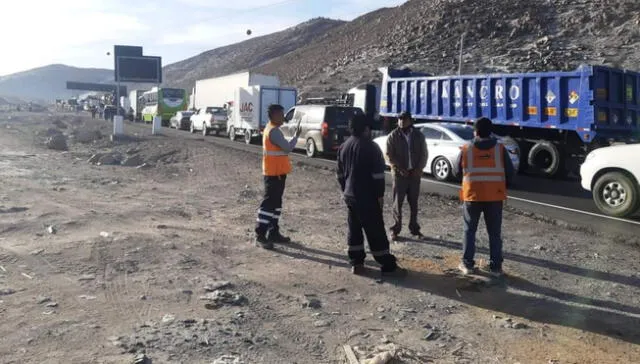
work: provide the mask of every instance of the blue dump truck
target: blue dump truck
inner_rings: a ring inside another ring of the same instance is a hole
[[[395,117],[403,111],[410,111],[420,122],[441,121],[465,123],[484,116],[493,120],[497,134],[514,139],[520,147],[521,170],[530,169],[550,177],[565,175],[569,172],[576,172],[588,152],[596,148],[619,142],[628,143],[637,142],[640,137],[640,73],[599,66],[583,65],[574,71],[562,72],[437,76],[405,70],[381,69],[383,76],[380,93],[380,116],[388,118]]]

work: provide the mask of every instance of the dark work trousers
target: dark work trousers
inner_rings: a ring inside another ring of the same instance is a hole
[[[259,208],[255,231],[258,236],[275,235],[279,234],[279,220],[281,216],[282,208],[282,198],[285,188],[286,175],[279,176],[264,176],[264,196]]]
[[[479,224],[480,214],[484,215],[484,219],[489,236],[490,254],[490,270],[501,270],[503,261],[502,248],[501,227],[502,223],[503,201],[496,202],[464,202],[463,206],[464,214],[464,231],[463,254],[463,263],[469,268],[474,267],[475,263],[474,258],[476,247],[476,232]]]
[[[393,182],[393,209],[394,225],[390,228],[391,232],[397,235],[401,232],[402,226],[402,207],[405,197],[407,198],[410,208],[410,216],[409,229],[411,234],[416,235],[420,234],[421,227],[419,225],[417,221],[418,207],[418,200],[420,191],[421,177],[417,176],[404,177],[398,175],[394,175]]]
[[[382,266],[381,270],[385,272],[396,270],[396,258],[390,253],[389,246],[390,244],[385,231],[383,218],[382,209],[377,200],[373,198],[369,201],[357,201],[356,199],[345,197],[345,201],[348,208],[348,255],[351,265],[355,265],[364,264],[366,256],[364,242],[364,235],[365,233],[371,253],[376,261]]]

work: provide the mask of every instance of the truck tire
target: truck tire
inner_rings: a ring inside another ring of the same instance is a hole
[[[229,134],[228,136],[231,141],[235,141],[236,139],[236,134],[235,129],[232,125],[229,129]]]
[[[318,154],[317,147],[315,142],[313,138],[308,138],[305,144],[305,152],[307,157],[312,158],[316,157]]]
[[[253,141],[252,132],[250,129],[245,129],[244,138],[244,140],[245,144],[250,145],[252,142]]]
[[[640,192],[638,188],[638,183],[627,175],[621,172],[609,172],[599,177],[595,182],[592,191],[594,201],[599,210],[610,216],[621,217],[626,217],[631,215],[637,211],[640,205]]]
[[[527,161],[529,166],[546,177],[554,177],[562,174],[564,170],[562,162],[562,157],[559,150],[555,144],[547,141],[541,141],[534,145],[529,151]]]

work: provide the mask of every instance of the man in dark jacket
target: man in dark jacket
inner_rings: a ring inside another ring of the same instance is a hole
[[[359,275],[364,274],[365,251],[363,230],[366,235],[370,250],[374,258],[381,266],[382,275],[403,276],[407,272],[397,265],[395,256],[390,253],[389,248],[390,244],[385,231],[382,210],[385,187],[385,165],[381,150],[370,138],[370,125],[366,115],[355,115],[350,122],[351,137],[342,144],[338,152],[336,176],[339,182],[348,210],[348,255],[352,268],[352,272]]]
[[[474,257],[476,248],[475,239],[480,217],[483,213],[489,237],[490,255],[489,271],[495,277],[502,277],[502,264],[503,260],[501,231],[503,203],[507,197],[507,188],[513,184],[515,171],[507,150],[495,139],[491,137],[492,129],[492,122],[487,118],[479,118],[474,125],[474,131],[475,137],[469,144],[464,146],[456,164],[456,175],[462,176],[462,185],[460,196],[463,202],[464,218],[464,230],[463,257],[459,269],[464,274],[469,274],[475,272],[475,264]]]
[[[402,206],[406,196],[410,207],[410,215],[409,230],[412,235],[422,237],[421,228],[417,221],[418,207],[418,201],[422,174],[428,159],[428,151],[424,135],[413,127],[413,120],[410,112],[403,112],[398,119],[398,127],[388,136],[386,153],[392,169],[393,177],[393,210],[394,224],[391,228],[391,240],[396,240],[402,228]]]

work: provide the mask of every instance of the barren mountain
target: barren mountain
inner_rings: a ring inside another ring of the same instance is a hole
[[[328,31],[339,27],[346,22],[322,18],[316,18],[283,31],[255,38],[235,44],[210,50],[194,57],[164,67],[164,79],[166,84],[182,87],[189,89],[193,86],[195,80],[228,74],[256,67],[273,60],[307,45],[325,38]]]
[[[456,73],[458,69],[460,38],[464,33],[462,72],[470,73],[489,72],[521,72],[547,70],[570,70],[584,63],[639,69],[640,57],[640,1],[634,0],[510,0],[412,0],[399,7],[379,10],[365,15],[334,30],[325,37],[258,68],[260,72],[278,74],[285,83],[292,84],[304,91],[316,94],[342,91],[355,84],[380,78],[378,67],[389,66],[400,67],[404,66],[435,74]]]
[[[47,66],[5,76],[0,76],[0,95],[22,98],[29,100],[51,100],[56,98],[69,97],[77,93],[66,89],[66,81],[72,81],[98,83],[107,82],[113,79],[113,70],[86,68],[78,68],[57,64]]]

